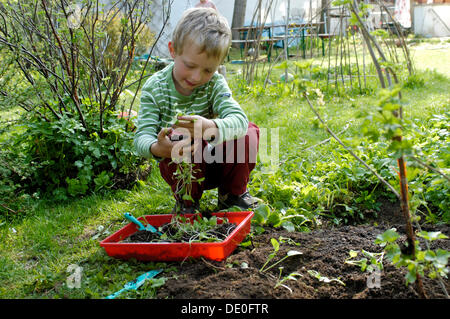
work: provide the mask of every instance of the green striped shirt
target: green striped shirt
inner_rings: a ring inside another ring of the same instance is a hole
[[[157,141],[157,136],[161,129],[172,125],[178,113],[186,115],[198,115],[214,120],[219,130],[219,135],[210,144],[216,145],[228,140],[239,138],[246,134],[248,127],[248,121],[247,117],[239,105],[232,97],[231,92],[226,81],[222,75],[215,73],[210,81],[204,85],[195,89],[190,96],[185,96],[179,93],[175,88],[172,76],[173,62],[167,67],[151,76],[145,83],[142,89],[138,115],[137,130],[134,139],[134,146],[139,155],[148,158],[153,156],[150,151],[151,145]]]

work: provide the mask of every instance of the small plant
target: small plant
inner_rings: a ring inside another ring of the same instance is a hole
[[[200,183],[204,181],[204,178],[196,178],[195,175],[200,169],[195,169],[193,163],[188,163],[183,161],[177,165],[177,168],[174,174],[175,177],[178,181],[176,189],[176,193],[182,200],[193,201],[192,194],[192,183],[196,182]]]
[[[204,177],[198,179],[195,175],[201,170],[196,168],[195,169],[195,164],[191,162],[191,158],[184,154],[181,158],[172,159],[172,163],[176,163],[176,170],[174,173],[174,177],[178,182],[176,188],[176,193],[178,197],[182,200],[190,201],[194,201],[192,197],[192,183],[200,183],[204,181]],[[183,113],[177,109],[172,121],[174,125],[178,124],[178,117],[183,116]]]
[[[295,272],[293,272],[286,276],[282,278],[281,278],[283,267],[279,267],[280,272],[278,278],[276,285],[275,284],[274,288],[283,287],[287,289],[292,293],[292,291],[288,286],[283,283],[287,281],[288,280],[292,280],[296,281],[297,279],[297,277],[302,277],[303,275],[299,273]]]
[[[432,250],[428,249],[424,251],[420,248],[418,240],[415,243],[415,255],[409,255],[404,253],[404,249],[396,242],[400,236],[394,227],[377,236],[375,243],[383,247],[387,258],[397,267],[406,267],[408,271],[405,277],[407,285],[416,282],[417,274],[424,276],[426,272],[429,277],[433,279],[442,277],[446,278],[449,271],[447,265],[450,252],[442,249]],[[426,240],[431,241],[448,238],[448,237],[440,232],[431,232],[421,231],[416,235]]]
[[[358,260],[351,260],[358,256],[358,251],[350,250],[349,255],[351,256],[346,259],[345,263],[348,264],[355,265],[360,267],[362,272],[366,271],[371,272],[377,269],[383,270],[383,262],[384,252],[378,253],[373,253],[362,249],[361,252],[364,257]]]
[[[270,254],[267,260],[264,265],[263,265],[259,271],[262,273],[267,271],[283,261],[289,257],[293,256],[300,255],[303,253],[295,250],[289,250],[286,255],[278,261],[266,268],[266,267],[270,261],[274,258],[279,250],[280,246],[278,241],[274,238],[271,238],[271,243],[273,247],[274,251]]]
[[[345,286],[345,283],[338,278],[329,278],[321,275],[318,271],[312,270],[308,270],[307,272],[313,277],[317,279],[321,282],[327,283],[334,282],[332,281],[337,282],[342,285]]]
[[[285,217],[276,211],[272,211],[268,205],[261,204],[254,211],[254,217],[252,222],[257,225],[256,231],[260,233],[264,232],[263,226],[267,226],[280,227],[280,226],[289,231],[295,231],[295,225],[291,221],[286,219],[294,218],[290,216]]]

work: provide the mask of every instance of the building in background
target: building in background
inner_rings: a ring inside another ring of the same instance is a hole
[[[390,0],[382,2],[405,29],[412,27],[410,32],[427,37],[443,37],[450,36],[450,0],[402,0]],[[290,21],[311,21],[316,22],[325,19],[327,27],[322,33],[338,34],[347,30],[349,18],[349,12],[340,12],[338,8],[330,6],[326,12],[325,18],[320,14],[322,4],[329,1],[318,0],[273,0],[273,4],[267,19],[266,23],[280,23],[286,21],[286,11],[289,1]],[[167,11],[168,4],[172,3],[170,10],[170,16],[152,56],[169,57],[167,46],[173,30],[184,11],[189,8],[194,7],[198,0],[153,0],[151,8],[153,15],[150,27],[157,36],[162,27]],[[362,0],[373,5],[368,18],[368,23],[371,30],[388,27],[389,18],[385,11],[379,8],[378,0]],[[226,17],[231,27],[234,7],[234,0],[215,0],[214,3],[220,13]],[[247,0],[244,25],[250,25],[254,13],[260,0]],[[261,0],[263,13],[269,0]],[[410,12],[413,6],[413,12],[412,19]]]
[[[450,0],[417,0],[414,7],[414,33],[426,37],[450,37]]]

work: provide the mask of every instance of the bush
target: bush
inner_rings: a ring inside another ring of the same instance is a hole
[[[12,134],[12,140],[8,143],[1,146],[4,151],[0,157],[0,192],[16,192],[23,189],[28,193],[44,193],[52,195],[59,199],[64,199],[68,196],[78,196],[86,194],[89,190],[96,191],[113,187],[119,178],[137,171],[144,162],[134,151],[132,140],[134,133],[125,129],[125,119],[117,117],[116,113],[108,112],[104,124],[103,137],[99,136],[95,129],[89,132],[75,119],[65,114],[59,121],[46,122],[35,116],[31,116],[24,121],[20,130]],[[86,118],[89,127],[95,128],[97,121],[97,114],[91,113]],[[132,178],[129,184],[136,180]]]
[[[78,4],[81,14],[77,20],[70,11],[68,3],[45,1],[35,3],[27,2],[0,3],[0,36],[3,42],[0,71],[0,107],[11,113],[15,109],[21,109],[22,118],[17,127],[0,128],[1,139],[7,136],[8,142],[3,142],[0,158],[0,194],[5,194],[9,197],[21,193],[51,194],[58,199],[87,194],[89,190],[96,191],[113,187],[129,187],[136,179],[143,161],[133,151],[131,125],[127,120],[118,118],[118,114],[132,109],[134,101],[126,104],[121,99],[127,87],[126,81],[137,51],[146,50],[154,41],[153,35],[146,26],[150,18],[147,1],[137,0],[130,1],[118,0],[104,5],[88,0]],[[140,84],[134,87],[136,95]]]

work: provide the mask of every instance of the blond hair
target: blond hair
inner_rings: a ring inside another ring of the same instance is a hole
[[[209,58],[211,56],[219,59],[221,63],[227,55],[231,42],[231,31],[226,18],[222,16],[215,10],[211,8],[192,8],[185,11],[174,30],[172,38],[172,43],[176,54],[182,54],[184,46],[188,43],[193,43],[199,48],[199,52],[206,52]]]

